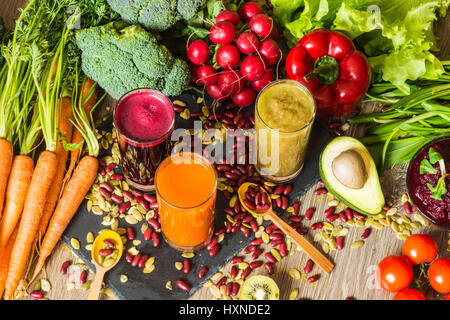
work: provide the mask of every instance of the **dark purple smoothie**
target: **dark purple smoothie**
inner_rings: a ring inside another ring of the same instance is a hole
[[[174,111],[171,101],[160,92],[148,89],[138,89],[130,92],[121,98],[115,110],[114,116],[115,126],[117,130],[124,174],[134,187],[138,188],[144,191],[153,191],[154,177],[157,168],[162,160],[169,154],[171,147],[169,138],[174,126]]]
[[[438,162],[432,166],[437,170],[437,174],[420,174],[420,164],[425,159],[429,159],[429,149],[432,147],[436,152],[440,153],[444,160],[447,173],[450,166],[450,138],[447,139],[439,140],[435,143],[423,149],[413,160],[410,167],[408,179],[410,194],[414,203],[418,209],[428,217],[432,221],[442,225],[450,227],[450,175],[445,178],[447,193],[442,196],[442,201],[431,198],[432,192],[427,185],[428,182],[433,186],[435,186],[442,175]]]

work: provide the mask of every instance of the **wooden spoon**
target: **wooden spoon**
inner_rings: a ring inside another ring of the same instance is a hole
[[[119,261],[122,255],[123,251],[123,244],[122,240],[120,236],[117,232],[110,230],[104,230],[101,234],[97,236],[93,244],[92,251],[91,250],[92,261],[96,268],[96,274],[89,293],[88,300],[98,300],[104,276],[106,272],[112,269]],[[112,241],[118,251],[118,253],[115,262],[111,265],[107,267],[103,266],[99,261],[99,250],[106,248],[104,240]]]
[[[295,242],[314,262],[316,264],[327,273],[330,273],[334,267],[333,263],[328,260],[324,255],[302,236],[291,227],[274,212],[271,206],[268,210],[263,211],[257,210],[252,210],[245,204],[244,200],[246,199],[245,194],[250,186],[258,188],[265,193],[268,200],[270,198],[267,192],[257,184],[249,183],[245,183],[240,186],[238,192],[239,200],[246,210],[250,212],[256,216],[263,216],[271,220],[275,225]]]

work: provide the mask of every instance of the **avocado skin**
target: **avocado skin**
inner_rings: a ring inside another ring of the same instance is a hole
[[[348,199],[340,194],[331,184],[328,179],[323,168],[324,154],[326,149],[330,147],[338,146],[341,141],[345,139],[355,139],[350,137],[338,137],[334,139],[325,147],[320,156],[319,163],[319,173],[324,184],[329,193],[330,193],[337,199],[351,209],[356,211],[367,216],[375,216],[379,214],[383,211],[383,206],[381,206],[380,210],[376,212],[369,212],[363,209],[357,207]],[[371,161],[370,160],[372,168],[367,168],[368,179],[379,179],[375,164],[369,152],[365,148],[361,149],[366,156],[370,157]],[[377,181],[378,187],[378,192],[380,197],[384,205],[384,196],[381,190],[381,186],[379,185],[379,181]],[[366,196],[374,196],[369,194]],[[359,145],[361,143],[358,141]]]

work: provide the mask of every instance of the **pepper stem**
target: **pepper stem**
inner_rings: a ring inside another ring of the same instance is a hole
[[[308,82],[311,77],[316,76],[322,85],[329,85],[335,82],[339,75],[340,71],[339,64],[334,57],[326,56],[322,56],[315,61],[314,68],[310,73],[305,76],[305,78]]]

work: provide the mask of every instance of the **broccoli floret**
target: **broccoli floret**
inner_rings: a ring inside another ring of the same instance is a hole
[[[159,44],[156,37],[138,25],[129,25],[121,21],[106,24],[103,26],[79,30],[76,33],[76,42],[82,53],[82,69],[86,75],[97,82],[107,92],[114,98],[118,99],[124,94],[131,90],[138,88],[151,88],[160,91],[168,96],[180,95],[190,82],[190,75],[189,68],[186,62],[173,56],[165,46]]]
[[[195,15],[200,9],[200,8],[204,6],[207,1],[208,0],[178,0],[177,9],[183,18],[183,19],[188,20],[192,19]]]
[[[177,11],[177,0],[107,0],[107,1],[113,10],[120,14],[123,20],[131,24],[142,24],[145,28],[156,31],[162,31],[171,28],[181,17]]]

